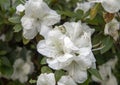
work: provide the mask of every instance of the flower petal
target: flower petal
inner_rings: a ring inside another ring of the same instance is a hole
[[[64,40],[64,48],[65,52],[71,53],[70,52],[72,51],[76,51],[80,49],[76,47],[70,39],[69,37],[65,37]]]
[[[26,2],[25,7],[25,14],[28,16],[36,18],[40,18],[40,19],[44,17],[50,10],[50,9],[46,3],[42,0],[30,0]]]
[[[69,76],[62,76],[60,80],[58,81],[58,85],[77,85],[73,79]]]
[[[27,39],[32,39],[37,35],[37,31],[35,22],[34,18],[27,17],[26,15],[24,16],[23,16],[21,20],[23,28],[23,36]]]
[[[45,39],[47,37],[47,35],[52,28],[45,25],[41,25],[40,30],[38,27],[39,33],[43,36],[44,36]]]
[[[106,0],[104,0],[102,4],[103,7],[107,12],[112,13],[118,12],[120,9],[120,4],[119,6],[120,0],[109,0],[109,2]]]
[[[72,62],[69,66],[64,68],[64,69],[68,71],[69,74],[74,80],[75,81],[78,83],[83,83],[86,79],[87,81],[87,74],[86,70],[84,70],[82,71],[79,66],[76,62]]]
[[[50,59],[48,57],[47,62],[49,66],[50,67],[54,69],[57,69],[58,70],[63,68],[67,66],[71,63],[73,59],[73,55],[69,54],[65,53],[67,54],[65,54],[62,56],[57,56],[56,58]]]
[[[39,76],[37,81],[37,85],[55,85],[55,78],[53,73],[48,73],[50,74],[43,73],[45,74],[42,74]]]
[[[37,45],[37,51],[42,54],[46,56],[47,57],[55,57],[53,56],[57,55],[56,49],[54,47],[50,46],[47,45],[45,40],[41,40]]]
[[[48,14],[45,16],[44,16],[42,20],[43,20],[42,23],[43,24],[49,26],[53,25],[59,22],[61,17],[60,18],[60,14],[59,16],[56,11],[52,10],[50,10]]]

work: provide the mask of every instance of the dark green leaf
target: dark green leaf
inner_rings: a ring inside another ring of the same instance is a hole
[[[3,65],[8,66],[8,67],[12,65],[11,64],[9,60],[7,59],[9,58],[3,57],[0,58],[1,60]]]
[[[28,44],[30,40],[26,39],[23,37],[23,43],[24,45]]]
[[[13,27],[14,31],[14,32],[18,32],[22,30],[22,26],[19,24],[17,24]]]
[[[102,54],[106,52],[112,48],[113,44],[113,39],[109,36],[107,37],[102,40],[102,45],[105,47],[99,51],[102,53]]]
[[[65,75],[65,72],[62,70],[56,70],[55,73],[55,77],[57,81],[61,78],[61,76]]]
[[[81,10],[77,10],[76,13],[76,17],[77,19],[81,19],[83,16],[84,12]]]
[[[75,17],[75,13],[67,10],[68,11],[58,11],[59,14],[64,15],[70,17]]]
[[[100,6],[99,2],[98,4],[97,4],[91,9],[90,14],[90,18],[91,20],[95,18],[98,12],[98,10]]]
[[[0,55],[4,55],[8,53],[7,52],[6,50],[0,50]]]
[[[89,74],[90,73],[99,79],[102,80],[102,78],[100,74],[97,69],[89,68],[91,69],[88,69]]]
[[[16,24],[16,23],[20,23],[20,17],[16,16],[14,17],[12,17],[8,19],[9,21]]]
[[[11,76],[13,72],[13,68],[12,67],[4,66],[0,66],[0,72],[4,75],[8,77],[10,77]]]
[[[41,68],[41,72],[44,73],[51,73],[52,71],[48,66],[44,66]]]
[[[46,61],[46,57],[43,57],[40,63],[41,64],[46,64],[47,62]]]

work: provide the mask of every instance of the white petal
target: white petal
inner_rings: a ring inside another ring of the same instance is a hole
[[[85,47],[92,48],[91,39],[90,35],[86,34],[88,33],[82,33],[84,34],[80,36],[82,37],[77,38],[75,41],[75,45],[79,47],[80,48]]]
[[[22,12],[26,9],[25,8],[23,4],[19,4],[16,8],[17,12]]]
[[[95,68],[96,67],[95,64],[96,61],[92,52],[89,48],[81,48],[79,52],[79,54],[75,59],[76,62],[78,63],[82,70],[87,70],[87,69],[92,67]]]
[[[61,17],[60,18],[60,14],[59,16],[56,11],[53,10],[49,11],[49,13],[45,16],[44,16],[42,20],[43,20],[42,23],[43,24],[49,26],[53,25],[59,22]]]
[[[84,23],[81,24],[83,29],[84,29],[84,33],[85,32],[90,36],[94,33],[95,29],[91,29],[89,26]]]
[[[73,79],[69,76],[62,76],[60,80],[58,81],[58,85],[77,85]]]
[[[20,59],[18,59],[15,61],[13,66],[14,70],[13,75],[12,73],[11,79],[16,80],[17,79],[22,83],[26,82],[28,79],[28,74],[32,73],[31,72],[31,64],[27,63],[29,62],[24,62],[24,60],[19,58]],[[32,62],[31,61],[31,63],[32,63]]]
[[[117,79],[116,79],[114,75],[111,75],[109,79],[106,83],[106,85],[118,85]]]
[[[31,66],[27,63],[25,63],[22,68],[22,69],[26,69],[22,71],[24,72],[23,73],[27,75],[29,74],[31,70]]]
[[[60,70],[62,68],[60,64],[57,60],[58,59],[52,59],[48,58],[47,61],[49,67],[56,70]]]
[[[41,25],[40,29],[37,29],[41,31],[39,31],[42,36],[44,36],[45,39],[47,36],[47,35],[52,28],[45,25]]]
[[[75,81],[78,83],[83,83],[87,78],[87,74],[86,70],[84,70],[82,71],[79,66],[76,62],[71,63],[68,67],[66,67],[63,69],[67,70],[69,74],[74,80]]]
[[[66,53],[62,56],[58,57],[58,61],[61,63],[67,63],[70,59],[71,61],[71,58],[75,57],[74,56],[70,54]],[[63,64],[63,65],[64,65],[65,64]],[[69,64],[68,63],[68,65],[69,65]]]
[[[105,26],[104,33],[105,35],[109,35],[113,37],[115,41],[116,40],[117,40],[119,36],[118,34],[119,26],[120,28],[119,22],[115,19],[113,19],[113,20],[106,24]]]
[[[28,17],[29,16],[36,18],[40,18],[40,19],[44,17],[50,10],[50,9],[46,3],[42,0],[30,0],[26,2],[25,7],[25,13]]]
[[[118,12],[120,9],[120,4],[119,6],[120,0],[108,0],[110,1],[104,0],[102,3],[103,8],[108,12],[113,13]]]
[[[69,37],[65,37],[64,40],[64,48],[65,52],[68,52],[69,53],[74,50],[75,51],[79,50],[73,43],[70,39]]]
[[[83,3],[77,3],[77,8],[76,6],[75,11],[79,10],[80,9],[84,11],[85,14],[93,5],[93,4],[89,2],[85,2]]]
[[[34,28],[29,30],[23,29],[23,36],[27,39],[33,39],[37,34],[37,30]]]
[[[96,3],[95,2],[99,3],[105,1],[103,0],[88,0],[88,1],[92,2]]]
[[[79,38],[79,36],[82,32],[81,26],[81,22],[76,22],[78,23],[74,22],[67,22],[62,25],[65,26],[66,31],[66,35],[69,36],[72,41],[74,41],[74,38],[75,40],[78,36]]]
[[[54,69],[57,69],[58,70],[63,68],[67,66],[71,63],[73,59],[73,55],[69,54],[65,53],[67,54],[65,54],[62,56],[56,56],[56,58],[50,59],[48,57],[47,62],[49,66],[50,67]]]
[[[36,26],[35,21],[33,18],[27,17],[26,15],[24,16],[23,16],[21,20],[23,28],[23,36],[27,39],[33,39],[37,34],[37,30],[35,24]]]
[[[50,46],[47,45],[45,40],[41,40],[37,45],[37,51],[43,55],[47,56],[48,57],[55,57],[55,55],[57,55],[56,49],[54,47]]]
[[[57,29],[55,29],[51,30],[48,34],[48,39],[51,38],[49,39],[53,38],[55,39],[59,39],[62,38],[60,39],[64,38],[64,36],[61,31]]]
[[[48,73],[50,74],[43,73],[45,74],[42,74],[39,76],[37,81],[37,85],[55,85],[55,78],[53,73]]]

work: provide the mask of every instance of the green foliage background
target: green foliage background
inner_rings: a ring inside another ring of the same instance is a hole
[[[5,76],[10,77],[13,72],[13,68],[12,66],[15,60],[16,59],[20,57],[24,59],[26,59],[26,54],[29,50],[31,51],[32,61],[33,62],[35,66],[35,72],[34,70],[33,74],[29,75],[29,79],[25,84],[21,84],[18,80],[14,81],[9,79],[4,78],[0,78],[0,85],[35,85],[35,83],[30,83],[29,80],[35,80],[36,80],[38,75],[41,73],[47,72],[47,73],[51,72],[55,72],[57,81],[60,77],[60,76],[64,74],[64,71],[60,70],[61,71],[54,71],[48,67],[43,56],[39,54],[36,50],[36,45],[38,41],[39,40],[43,38],[41,36],[37,36],[37,37],[30,41],[23,38],[22,33],[22,28],[20,20],[21,16],[19,16],[15,14],[16,10],[16,6],[21,3],[22,0],[0,0],[0,36],[5,35],[5,40],[0,40],[0,73]],[[118,57],[118,61],[116,65],[116,67],[113,71],[113,72],[117,78],[119,85],[120,85],[120,65],[119,67],[120,61],[120,39],[117,40],[119,41],[115,41],[109,36],[105,36],[104,34],[105,20],[104,22],[103,11],[104,11],[101,5],[100,4],[96,4],[94,7],[94,11],[93,13],[90,9],[87,13],[83,14],[85,13],[81,10],[78,10],[75,14],[74,10],[76,6],[76,2],[80,2],[84,0],[69,0],[71,1],[67,3],[65,0],[45,0],[49,7],[57,11],[62,17],[61,22],[57,25],[62,24],[67,21],[76,21],[81,20],[82,22],[86,22],[90,27],[95,28],[96,31],[92,37],[92,42],[94,46],[96,44],[100,42],[102,43],[97,47],[102,46],[104,46],[104,48],[100,50],[96,51],[94,51],[94,54],[97,61],[97,65],[101,65],[106,62],[110,59],[116,56]],[[92,85],[90,77],[89,77],[87,81],[83,84],[80,85]],[[22,47],[22,49],[20,52],[16,51],[17,47]],[[89,14],[91,17],[90,19],[86,19],[86,18]],[[120,20],[120,16],[116,16],[119,22]]]

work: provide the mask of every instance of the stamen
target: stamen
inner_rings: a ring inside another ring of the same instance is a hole
[[[106,46],[104,46],[97,48],[91,50],[93,51],[97,51],[102,49]]]
[[[92,46],[94,48],[100,45],[101,44],[101,40],[100,42]]]

